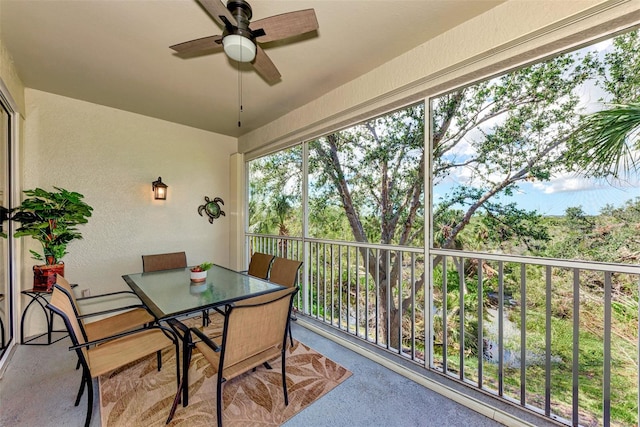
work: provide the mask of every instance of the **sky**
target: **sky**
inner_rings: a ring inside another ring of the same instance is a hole
[[[562,189],[558,182],[552,182],[545,186],[536,186],[526,183],[520,187],[522,191],[512,199],[517,202],[519,206],[528,210],[535,210],[543,215],[563,215],[568,207],[581,207],[584,212],[589,215],[598,215],[604,206],[611,205],[618,207],[624,205],[626,201],[640,197],[640,191],[638,187],[608,186],[604,187],[600,184],[595,183],[590,187]],[[584,180],[575,178],[574,181],[584,184]]]
[[[569,179],[565,178],[550,181],[546,183],[534,184],[526,182],[519,185],[519,191],[510,198],[502,198],[502,202],[516,202],[519,208],[534,211],[546,216],[563,215],[568,207],[581,207],[584,212],[589,215],[596,215],[600,213],[601,209],[607,205],[611,205],[615,207],[621,207],[628,201],[640,197],[640,189],[638,185],[633,186],[625,185],[611,186],[578,178]],[[441,184],[434,188],[434,204],[453,187],[453,182],[449,181]]]

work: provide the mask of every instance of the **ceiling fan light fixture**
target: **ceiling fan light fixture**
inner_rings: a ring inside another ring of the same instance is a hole
[[[222,41],[225,53],[232,59],[239,62],[250,62],[254,60],[256,53],[256,45],[249,39],[240,35],[234,34],[229,34],[224,37]]]

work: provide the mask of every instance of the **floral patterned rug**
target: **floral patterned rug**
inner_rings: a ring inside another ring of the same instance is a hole
[[[352,374],[348,370],[303,344],[294,340],[294,345],[288,348],[286,368],[289,398],[289,405],[285,407],[281,377],[281,362],[279,358],[270,363],[273,369],[269,370],[260,365],[255,372],[250,372],[223,384],[223,423],[225,427],[238,426],[279,426],[303,409],[347,379]],[[155,354],[99,378],[101,417],[102,426],[164,426],[176,391],[175,358],[173,348],[163,351],[163,369],[158,373]],[[189,404],[186,408],[179,404],[170,426],[206,426],[216,425],[216,379],[210,364],[195,350],[189,370]]]

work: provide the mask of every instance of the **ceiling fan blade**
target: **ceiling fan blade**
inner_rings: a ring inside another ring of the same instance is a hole
[[[316,16],[314,9],[303,10],[276,15],[258,20],[251,23],[251,28],[255,31],[263,29],[265,34],[256,38],[256,41],[263,43],[279,40],[313,31],[319,28]]]
[[[237,25],[236,20],[224,4],[219,0],[198,0],[198,1],[212,18],[222,27],[225,28],[226,25],[222,17],[226,17],[228,21],[236,25]]]
[[[180,54],[187,54],[203,52],[214,53],[223,50],[222,39],[222,35],[216,35],[184,42],[169,47]]]
[[[262,48],[258,44],[256,47],[256,56],[252,64],[257,73],[268,83],[271,85],[279,81],[281,77],[281,75],[271,60],[266,54]]]

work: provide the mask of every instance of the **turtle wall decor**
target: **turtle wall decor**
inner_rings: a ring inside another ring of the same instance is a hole
[[[213,224],[213,220],[218,218],[221,216],[226,216],[219,203],[224,205],[224,201],[220,197],[216,197],[211,201],[208,196],[204,196],[205,204],[198,206],[198,212],[200,216],[203,216],[203,211],[209,218],[209,222]]]

